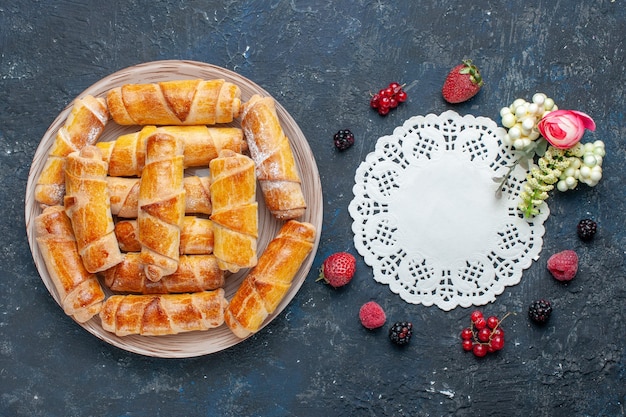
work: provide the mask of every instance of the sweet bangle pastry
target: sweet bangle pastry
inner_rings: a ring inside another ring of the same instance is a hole
[[[260,257],[258,263],[245,278],[230,302],[225,315],[225,321],[235,335],[242,338],[258,331],[266,318],[274,311],[289,289],[295,275],[312,249],[316,235],[315,227],[308,223],[291,220],[285,223]]]
[[[183,185],[183,150],[181,141],[174,137],[163,133],[156,133],[146,139],[146,163],[140,181],[138,201],[138,225],[139,241],[142,245],[141,254],[141,261],[144,265],[144,272],[149,280],[158,281],[164,276],[174,273],[178,267],[180,238],[185,209],[185,193]]]
[[[66,314],[73,317],[77,322],[84,323],[100,312],[105,295],[96,276],[86,270],[79,254],[71,223],[62,206],[49,206],[44,209],[42,213],[35,218],[35,227],[36,241],[50,277],[59,296],[61,306]]]
[[[232,122],[240,114],[240,90],[238,86],[222,79],[212,80],[176,80],[145,84],[127,84],[110,90],[106,99],[109,110],[114,121],[121,125],[209,125]]]
[[[181,231],[179,251],[181,255],[186,254],[193,255],[212,254],[214,242],[213,235],[213,224],[211,220],[205,218],[193,216],[185,216],[183,220],[183,225]],[[138,239],[138,225],[136,220],[120,220],[115,225],[115,232],[120,249],[124,252],[137,252],[141,250],[141,244]]]
[[[110,195],[111,209],[112,214],[120,218],[137,218],[138,214],[138,205],[140,178],[113,177],[109,176],[106,179]],[[210,194],[210,177],[188,176],[183,177],[183,187],[185,194],[185,214],[210,214],[212,210]]]
[[[108,194],[106,178],[107,164],[102,160],[99,149],[92,145],[88,145],[78,152],[74,152],[67,156],[65,175],[66,191],[64,202],[65,210],[71,222],[76,239],[78,250],[87,271],[94,273],[107,269],[120,262],[122,258],[114,232],[114,225],[110,208],[110,199]]]
[[[79,151],[85,146],[94,144],[100,137],[109,119],[109,113],[104,99],[97,99],[90,95],[75,100],[70,113],[63,126],[59,129],[49,153],[43,169],[37,181],[35,189],[35,200],[43,205],[62,205],[65,191],[65,181],[64,176],[65,158],[72,152]]]
[[[214,248],[213,252],[218,259],[220,268],[233,272],[256,265],[257,261],[258,215],[258,204],[256,200],[256,181],[254,169],[254,163],[249,157],[227,150],[223,150],[218,157],[210,162],[211,182],[210,189],[213,208],[210,218],[213,222]]]
[[[242,154],[247,148],[247,144],[243,138],[242,129],[231,127],[184,126],[165,126],[159,127],[151,125],[143,127],[140,131],[123,135],[112,141],[95,143],[102,150],[103,158],[109,165],[109,175],[116,177],[139,177],[145,163],[145,140],[154,133],[165,133],[175,137],[183,142],[184,152],[183,164],[185,168],[194,167],[207,167],[211,159],[216,158],[222,149],[229,149]]]
[[[196,254],[200,255],[205,254],[213,254],[214,245],[213,223],[211,220],[194,216],[185,216],[183,223],[183,228],[181,233],[180,246],[180,250],[181,254]]]
[[[88,96],[76,101],[52,148],[36,186],[36,199],[43,213],[35,219],[36,241],[65,313],[84,323],[97,315],[103,330],[119,336],[134,335],[156,336],[206,330],[222,326],[228,319],[228,326],[239,339],[256,332],[286,296],[295,275],[311,252],[317,234],[314,225],[294,220],[306,212],[299,173],[291,146],[280,124],[273,98],[255,95],[244,107],[239,86],[221,79],[207,80],[195,79],[124,85],[108,91],[104,99]],[[262,255],[258,250],[259,218],[257,192],[282,227]],[[231,309],[224,290],[225,278],[243,268],[251,270],[234,295]],[[125,133],[116,137],[107,136],[107,122],[116,125],[111,128]],[[242,128],[228,126],[238,118]]]
[[[188,293],[217,289],[222,287],[224,283],[224,272],[219,269],[216,258],[212,255],[180,255],[178,269],[172,274],[164,277],[156,282],[147,279],[144,273],[139,253],[133,252],[124,254],[124,260],[114,267],[103,272],[104,282],[107,287],[117,292],[147,294]]]
[[[183,332],[208,330],[222,325],[224,320],[224,310],[228,303],[224,296],[224,289],[186,294],[132,295],[113,295],[106,299],[99,314],[103,329],[114,333],[118,336],[124,336],[134,334],[153,336],[175,334]]]
[[[256,165],[256,172],[266,205],[273,215],[280,220],[296,219],[304,214],[306,208],[306,204],[301,185],[301,181],[289,141],[285,135],[277,116],[273,98],[254,95],[243,107],[241,124],[248,146],[250,154]]]

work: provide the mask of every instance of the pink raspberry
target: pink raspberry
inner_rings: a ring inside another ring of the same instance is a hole
[[[561,281],[571,281],[575,276],[578,269],[578,255],[572,250],[565,250],[551,256],[548,260],[547,267],[555,279]]]
[[[371,301],[366,303],[360,308],[359,315],[360,320],[363,326],[369,329],[374,329],[383,326],[386,321],[386,316],[384,311],[380,305],[373,301]]]

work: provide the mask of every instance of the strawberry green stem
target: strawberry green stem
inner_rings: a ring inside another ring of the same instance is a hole
[[[482,86],[484,82],[478,68],[472,63],[471,59],[466,59],[461,62],[466,66],[458,72],[462,74],[470,74],[470,79],[472,83],[477,85]]]

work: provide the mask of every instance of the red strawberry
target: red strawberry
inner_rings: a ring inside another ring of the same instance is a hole
[[[577,272],[578,268],[578,255],[572,250],[565,250],[551,256],[548,260],[547,267],[555,279],[562,281],[569,281],[573,279]]]
[[[463,63],[456,66],[450,71],[445,80],[442,89],[443,98],[448,102],[454,104],[466,101],[476,95],[483,85],[483,80],[477,67],[473,65],[471,60],[467,59],[462,61]]]
[[[354,275],[356,267],[356,259],[352,254],[345,252],[339,252],[329,256],[323,263],[320,269],[320,274],[318,280],[323,280],[330,285],[335,288],[343,286],[349,283]]]

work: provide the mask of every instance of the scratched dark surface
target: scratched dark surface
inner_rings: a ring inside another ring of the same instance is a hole
[[[626,182],[624,109],[626,8],[623,0],[556,1],[523,0],[425,1],[122,1],[0,1],[0,175],[5,193],[0,223],[0,416],[401,416],[624,416],[626,407],[625,320]],[[156,359],[129,353],[100,341],[64,315],[42,284],[30,254],[24,226],[24,195],[30,163],[40,139],[54,118],[73,98],[99,79],[128,66],[161,59],[188,59],[220,65],[251,79],[275,96],[300,125],[314,152],[324,191],[324,227],[312,270],[297,296],[280,316],[256,336],[226,351],[193,359]],[[577,109],[592,115],[599,127],[584,140],[604,139],[607,149],[601,184],[552,197],[542,256],[525,272],[520,284],[509,288],[493,303],[481,308],[488,314],[516,313],[506,321],[507,343],[500,353],[479,360],[461,350],[458,334],[468,322],[470,308],[447,311],[406,303],[373,280],[371,271],[358,256],[358,274],[348,288],[335,291],[315,280],[318,266],[331,252],[354,249],[348,211],[356,167],[374,147],[376,139],[414,115],[450,110],[499,120],[498,110],[518,97],[530,99],[536,91],[546,92],[563,108]],[[463,105],[449,106],[438,93],[447,69],[469,56],[480,66],[487,83],[478,96]],[[360,305],[374,298],[385,308],[390,321],[406,319],[414,322],[417,332],[408,347],[400,350],[389,343],[384,331],[366,331],[356,318]],[[369,93],[394,80],[405,84],[410,100],[384,119],[368,108]],[[578,276],[567,286],[552,279],[546,269],[547,256],[566,247],[577,250],[582,260]],[[539,296],[551,299],[556,310],[545,328],[529,324],[525,306]],[[593,242],[584,244],[575,236],[575,224],[584,216],[598,220],[599,231]],[[355,132],[357,144],[342,154],[333,149],[332,134],[345,127]]]

